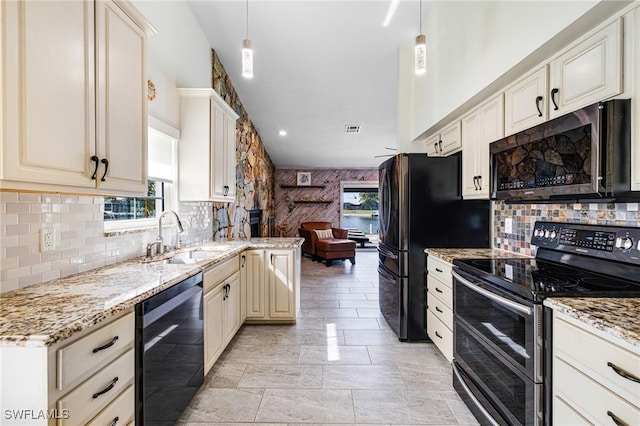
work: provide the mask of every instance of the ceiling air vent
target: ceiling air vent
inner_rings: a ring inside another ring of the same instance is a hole
[[[350,134],[356,134],[360,133],[361,129],[361,126],[359,125],[346,125],[345,128],[345,133]]]

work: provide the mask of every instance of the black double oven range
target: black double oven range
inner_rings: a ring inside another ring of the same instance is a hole
[[[536,222],[530,243],[538,247],[536,258],[454,259],[453,281],[454,285],[454,386],[481,424],[500,425],[542,425],[551,423],[551,311],[541,305],[545,297],[640,297],[640,229],[620,227]]]

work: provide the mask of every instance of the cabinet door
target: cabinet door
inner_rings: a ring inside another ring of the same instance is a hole
[[[224,307],[224,339],[226,345],[234,336],[241,324],[240,317],[241,317],[240,306],[240,283],[239,274],[235,273],[223,283],[228,286],[225,294]]]
[[[75,2],[2,1],[2,29],[0,36],[2,63],[0,67],[3,105],[0,120],[2,147],[0,177],[5,180],[85,187],[96,187],[91,177],[94,168],[90,157],[95,154],[94,17],[94,3],[86,1]]]
[[[224,347],[223,313],[224,295],[224,285],[220,285],[215,288],[204,295],[204,344],[205,370],[205,376],[214,364]]]
[[[246,253],[242,253],[240,256],[240,278],[240,308],[241,324],[245,322],[247,315],[247,290],[245,269],[246,265],[247,257]]]
[[[295,295],[294,262],[294,253],[290,250],[269,250],[266,254],[267,256],[265,260],[268,261],[269,303],[269,319],[295,319]]]
[[[98,1],[97,5],[96,20],[97,52],[96,70],[97,92],[97,154],[101,161],[106,160],[109,164],[102,164],[97,181],[100,188],[134,192],[147,194],[147,156],[146,45],[146,33],[126,13],[112,1]]]
[[[225,185],[227,187],[222,189],[226,192],[226,198],[235,198],[236,192],[236,120],[234,116],[228,115],[226,117],[226,130],[225,153],[226,160],[225,169]]]
[[[478,194],[480,198],[488,199],[490,190],[490,144],[495,141],[504,137],[504,105],[502,93],[480,107],[480,131],[481,139],[477,144],[475,153],[476,157],[476,171],[478,178],[478,183],[479,187]]]
[[[224,109],[212,98],[211,103],[211,153],[212,157],[210,160],[211,167],[212,191],[211,198],[220,200],[224,199],[225,174],[227,169],[225,156],[226,152],[225,148],[226,130],[226,115]]]
[[[265,279],[264,250],[249,250],[245,252],[246,260],[244,267],[241,268],[242,279],[245,283],[246,287],[246,319],[264,319],[266,315],[265,304],[266,295],[265,294]]]
[[[505,108],[505,135],[507,136],[541,123],[547,120],[547,67],[543,66],[529,75],[516,82],[515,84],[506,89],[504,102]]]
[[[461,125],[459,120],[457,120],[447,127],[442,130],[440,135],[441,139],[441,146],[439,141],[440,155],[447,155],[456,151],[460,149],[462,145],[461,136]]]
[[[478,173],[476,167],[476,161],[478,146],[481,140],[480,131],[480,111],[476,109],[462,119],[462,148],[463,152],[462,159],[462,189],[464,198],[472,198],[478,196]]]
[[[622,26],[619,19],[602,30],[578,44],[552,62],[550,66],[550,82],[551,92],[555,92],[550,100],[550,117],[553,118],[616,95],[622,92]]]
[[[440,138],[440,134],[438,133],[434,135],[425,140],[427,151],[426,151],[428,156],[440,156],[440,150],[439,146]]]

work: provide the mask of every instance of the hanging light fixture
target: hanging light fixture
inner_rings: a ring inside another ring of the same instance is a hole
[[[242,76],[246,78],[253,78],[253,52],[251,46],[251,41],[248,36],[249,22],[249,11],[248,0],[247,0],[246,5],[246,37],[242,43]]]
[[[415,41],[414,56],[415,74],[420,75],[426,73],[426,36],[422,32],[422,0],[420,0],[419,27],[419,35],[417,36]]]

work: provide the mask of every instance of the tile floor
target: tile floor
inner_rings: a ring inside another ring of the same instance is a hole
[[[379,424],[472,425],[478,424],[451,386],[451,369],[445,359],[431,343],[400,343],[378,311],[377,272],[377,252],[370,250],[358,250],[356,265],[339,262],[328,268],[307,258],[302,258],[301,309],[297,324],[288,326],[282,325],[243,326],[205,379],[205,383],[182,416],[180,425],[229,424],[243,423],[289,425],[302,424]]]

